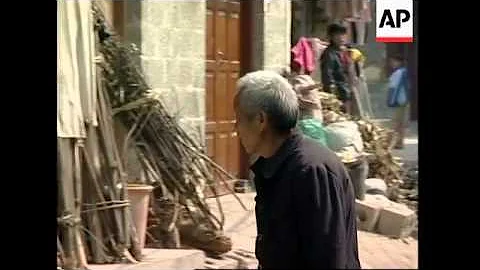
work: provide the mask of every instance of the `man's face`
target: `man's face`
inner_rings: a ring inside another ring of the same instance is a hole
[[[235,106],[236,128],[240,140],[245,150],[249,154],[255,154],[258,152],[261,142],[262,135],[266,125],[265,121],[265,114],[261,113],[249,119],[239,108],[236,101]]]
[[[345,45],[347,40],[347,34],[345,33],[337,33],[332,36],[332,40],[335,45],[340,46]]]

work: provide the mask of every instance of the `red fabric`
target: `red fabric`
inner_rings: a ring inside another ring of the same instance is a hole
[[[297,65],[307,74],[312,73],[315,69],[315,54],[310,43],[307,38],[301,37],[295,46],[291,50],[293,57],[293,62]]]

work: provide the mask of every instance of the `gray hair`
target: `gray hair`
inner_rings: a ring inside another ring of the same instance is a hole
[[[279,74],[273,71],[266,71],[262,70],[249,73],[240,78],[237,83],[237,104],[241,111],[250,119],[262,111],[266,113],[273,129],[279,132],[285,132],[295,127],[299,116],[299,106],[297,96],[289,82]]]

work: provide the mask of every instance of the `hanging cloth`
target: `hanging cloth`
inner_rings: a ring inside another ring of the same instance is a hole
[[[93,15],[91,9],[91,1],[77,1],[61,0],[57,2],[57,38],[58,42],[57,51],[57,136],[64,138],[81,138],[86,136],[85,126],[85,122],[90,123],[95,126],[97,125],[96,108],[96,85],[95,66],[93,62],[94,56],[94,44]]]
[[[301,37],[295,46],[291,50],[293,57],[293,61],[304,73],[308,74],[312,73],[315,69],[316,64],[315,61],[315,54],[312,48],[312,46],[308,39],[304,37]]]

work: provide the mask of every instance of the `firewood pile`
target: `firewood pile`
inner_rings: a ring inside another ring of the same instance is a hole
[[[356,122],[361,133],[364,145],[364,151],[368,154],[369,166],[369,178],[377,178],[384,179],[389,187],[395,187],[401,184],[405,173],[401,165],[394,157],[391,152],[391,149],[395,134],[392,130],[382,127],[375,123],[365,119],[355,119],[350,115],[345,114],[341,110],[342,102],[336,98],[336,96],[330,93],[320,92],[320,101],[321,101],[325,124],[327,125],[331,123],[346,120],[352,120]]]
[[[178,248],[185,244],[209,252],[219,253],[228,252],[231,248],[231,241],[223,235],[224,217],[219,199],[217,200],[220,211],[219,217],[211,212],[205,201],[198,191],[198,187],[206,184],[213,194],[218,194],[213,184],[214,178],[225,182],[225,188],[230,189],[225,181],[236,179],[207,157],[201,147],[179,126],[174,118],[166,110],[159,97],[152,93],[143,75],[134,60],[135,48],[122,43],[106,24],[103,13],[94,6],[95,31],[99,38],[98,45],[101,57],[100,65],[105,88],[113,110],[114,116],[128,131],[126,143],[121,149],[124,157],[129,144],[134,146],[148,182],[155,186],[150,212],[147,245],[166,248]],[[241,205],[246,209],[238,197],[236,197]]]
[[[358,126],[362,136],[364,147],[369,163],[369,178],[376,178],[383,179],[387,185],[387,196],[390,200],[404,204],[414,211],[418,211],[418,167],[410,167],[401,163],[399,159],[393,156],[391,151],[395,137],[395,131],[381,126],[368,120],[356,118],[346,114],[341,111],[342,102],[337,99],[335,95],[324,92],[319,93],[325,125],[339,121],[352,120],[356,122]]]
[[[388,195],[391,200],[407,205],[410,209],[414,210],[418,214],[418,166],[405,166],[406,173],[404,178],[400,184],[395,188],[391,188]]]

